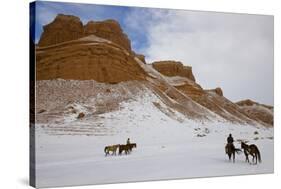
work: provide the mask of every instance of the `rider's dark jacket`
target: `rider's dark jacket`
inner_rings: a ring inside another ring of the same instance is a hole
[[[227,143],[231,143],[231,145],[234,141],[232,137],[233,136],[229,136],[227,139]]]

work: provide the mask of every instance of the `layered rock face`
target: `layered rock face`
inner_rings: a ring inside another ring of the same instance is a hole
[[[220,96],[223,96],[223,92],[221,88],[219,87],[218,87],[214,89],[204,90],[207,92],[211,92],[215,93]]]
[[[43,27],[44,32],[42,34],[38,44],[40,47],[43,46],[47,46],[67,41],[78,39],[84,36],[84,30],[83,25],[79,18],[75,16],[59,14],[54,20],[54,21],[48,24]]]
[[[108,20],[101,22],[90,21],[84,26],[79,18],[74,16],[60,14],[49,24],[44,26],[44,30],[38,44],[36,51],[36,80],[47,80],[59,78],[63,79],[84,80],[95,80],[99,82],[116,83],[123,81],[136,80],[143,80],[146,74],[145,73],[134,59],[134,54],[131,50],[131,44],[126,34],[124,34],[118,22],[112,20]]]
[[[243,123],[254,124],[253,121],[258,121],[257,119],[253,119],[247,115],[246,115],[244,111],[240,109],[237,105],[233,103],[229,100],[223,96],[223,92],[220,88],[205,90],[198,84],[197,83],[189,81],[181,85],[175,86],[175,87],[186,95],[190,97],[191,99],[212,112],[229,121],[237,123]]]
[[[236,103],[239,107],[245,111],[249,116],[254,117],[270,125],[273,125],[274,123],[274,118],[273,107],[255,102],[251,100],[247,99],[248,100],[243,100]]]
[[[36,80],[48,80],[60,78],[62,79],[83,80],[95,80],[99,82],[116,83],[123,81],[136,80],[144,80],[146,74],[140,66],[136,62],[133,57],[124,49],[119,46],[104,39],[92,35],[87,37],[51,46],[38,48],[36,52]]]
[[[188,66],[184,66],[181,62],[173,61],[158,61],[152,63],[153,68],[155,69],[162,74],[168,76],[180,76],[185,77],[193,81],[195,81],[195,80],[194,76],[192,72],[192,68]]]
[[[102,38],[107,39],[121,46],[127,50],[131,52],[131,45],[130,41],[127,36],[122,30],[118,22],[114,20],[107,20],[100,22],[89,21],[84,27],[83,24],[79,18],[75,16],[59,14],[51,23],[44,26],[43,30],[44,30],[38,44],[40,47],[52,45],[67,41],[74,40],[91,35],[94,35]]]
[[[129,51],[131,51],[131,46],[130,41],[125,33],[124,34],[118,22],[114,20],[107,20],[100,22],[96,22],[92,21],[88,22],[84,27],[84,36],[92,35],[93,34],[97,36],[102,38],[107,39],[117,44],[118,44],[124,48]]]
[[[140,60],[144,63],[146,63],[145,56],[141,54],[135,54],[137,53],[133,54]]]
[[[243,107],[244,106],[250,106],[257,105],[262,106],[270,110],[273,110],[273,106],[265,105],[266,104],[261,104],[257,102],[253,101],[249,99],[245,99],[247,100],[243,100],[236,102],[236,104]]]
[[[188,66],[183,66],[183,64],[179,62],[173,61],[162,61],[158,62],[153,62],[152,67],[162,74],[166,76],[166,79],[171,81],[173,81],[169,83],[174,86],[178,90],[189,97],[195,102],[206,108],[210,111],[229,121],[235,122],[242,123],[254,124],[255,121],[260,122],[258,118],[246,113],[243,109],[239,108],[239,106],[233,103],[229,100],[223,96],[223,92],[221,88],[217,87],[219,88],[205,90],[197,83],[196,83],[192,72],[192,68]]]

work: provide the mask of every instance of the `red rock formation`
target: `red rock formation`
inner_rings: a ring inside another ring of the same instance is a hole
[[[180,76],[185,77],[193,81],[195,81],[195,80],[194,76],[192,72],[192,68],[188,66],[184,66],[181,62],[175,61],[158,61],[152,63],[153,68],[155,69],[162,74],[168,76]]]
[[[124,34],[118,22],[114,20],[104,20],[106,21],[99,22],[89,21],[84,27],[84,36],[87,36],[93,34],[97,36],[102,38],[107,39],[125,48],[126,50],[131,51],[131,46],[130,41],[125,33]]]
[[[134,57],[121,47],[105,40],[92,35],[87,37],[46,47],[41,47],[36,49],[36,80],[47,80],[60,78],[64,79],[83,80],[95,80],[100,82],[115,83],[131,80],[144,80],[146,74],[135,60]]]
[[[46,46],[72,40],[80,38],[84,35],[83,32],[84,32],[83,25],[79,18],[75,16],[59,14],[54,20],[54,21],[44,26],[43,29],[44,30],[39,41],[38,45],[41,46]]]
[[[43,30],[44,30],[38,44],[40,47],[52,45],[67,41],[74,40],[87,36],[94,34],[95,35],[102,38],[107,39],[121,46],[127,50],[131,52],[131,46],[130,41],[127,36],[122,30],[118,22],[114,20],[107,20],[100,22],[89,21],[84,27],[83,24],[79,18],[75,16],[59,14],[51,23],[44,26]]]

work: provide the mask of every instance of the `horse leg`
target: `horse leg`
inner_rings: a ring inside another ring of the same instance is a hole
[[[245,161],[246,163],[247,161],[247,155],[244,149]]]
[[[231,160],[231,155],[232,154],[228,153],[229,159],[230,162]]]
[[[233,163],[235,163],[235,150],[233,153]]]

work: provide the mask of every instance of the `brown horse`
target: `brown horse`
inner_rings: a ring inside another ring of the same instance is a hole
[[[247,145],[246,143],[242,142],[241,143],[241,147],[244,151],[244,152],[246,159],[245,161],[250,163],[248,156],[251,155],[252,157],[252,162],[255,164],[257,164],[258,160],[260,164],[261,162],[261,156],[260,152],[258,148],[255,144]]]
[[[137,148],[137,144],[135,143],[129,143],[131,144],[126,144],[130,146],[129,151],[132,151],[133,148]]]
[[[236,149],[234,145],[232,143],[228,143],[225,147],[225,151],[229,158],[229,162],[230,161],[232,156],[233,160],[233,164],[235,161],[235,153],[239,154],[241,151],[240,149]]]
[[[124,151],[126,155],[129,154],[132,148],[131,149],[130,144],[125,144],[127,145],[122,144],[124,145],[119,145],[119,155],[121,155],[123,151]]]
[[[117,148],[121,145],[117,144],[119,145],[115,145],[107,146],[104,148],[105,156],[109,155],[109,152],[112,151],[112,155],[116,155]]]
[[[121,155],[123,151],[124,151],[126,155],[130,153],[132,150],[132,149],[137,147],[137,144],[135,143],[128,143],[130,144],[119,145],[119,155]]]

